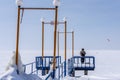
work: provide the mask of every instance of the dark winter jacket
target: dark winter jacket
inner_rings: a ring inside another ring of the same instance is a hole
[[[80,50],[80,55],[83,56],[85,56],[86,52],[82,50],[81,52]]]

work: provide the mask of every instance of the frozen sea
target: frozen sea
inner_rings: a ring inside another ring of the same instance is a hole
[[[63,79],[66,80],[120,80],[120,61],[119,63],[120,59],[120,50],[87,50],[86,53],[87,51],[87,56],[95,56],[96,62],[95,60],[96,64],[96,67],[94,71],[90,71],[88,72],[88,76],[84,76],[83,73],[83,71],[76,71],[76,76],[78,76],[74,78],[68,77],[68,76]],[[4,73],[5,69],[8,64],[9,61],[13,54],[13,51],[0,51],[0,65],[1,63],[0,68],[0,74]],[[41,52],[40,54],[41,51],[21,51],[20,53],[22,60],[23,64],[25,64],[35,61],[35,57],[37,56],[41,56]],[[49,51],[46,51],[45,55],[52,55],[52,54],[53,53]],[[79,56],[79,51],[75,51],[75,55],[78,56]],[[67,58],[69,58],[72,56],[69,54],[71,53],[67,54]],[[63,61],[64,59],[64,54],[61,54],[62,58]],[[51,53],[51,54],[47,54],[49,52]]]

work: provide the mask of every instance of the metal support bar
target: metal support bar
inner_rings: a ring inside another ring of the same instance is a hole
[[[23,7],[25,8],[21,7],[20,9],[29,10],[55,10],[55,8],[27,8]]]
[[[66,60],[64,63],[64,78],[66,75]]]

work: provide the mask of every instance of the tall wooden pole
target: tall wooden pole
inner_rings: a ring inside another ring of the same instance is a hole
[[[42,60],[44,56],[44,21],[42,21]]]
[[[43,68],[43,64],[44,52],[44,21],[42,21],[42,64],[41,62],[42,66]],[[46,75],[43,73],[45,72],[42,68],[42,75]]]
[[[65,48],[64,46],[65,49],[65,53],[64,51],[65,57],[65,61],[67,57],[66,53],[67,51],[66,52],[67,46],[67,22],[65,20],[65,28],[64,26],[65,30],[64,36],[65,35],[64,37],[65,41]]]
[[[54,51],[53,56],[54,54],[53,67],[53,80],[55,76],[56,63],[56,40],[57,34],[56,36],[57,32],[57,24],[58,20],[57,22],[58,17],[57,19],[58,15],[58,6],[55,6],[55,18],[54,31]]]
[[[65,37],[64,35],[65,39],[65,48],[64,46],[65,50],[65,53],[64,51],[65,57],[65,68],[64,66],[65,71],[64,76],[66,76],[66,65],[67,53],[67,49],[66,51],[67,47],[67,21],[65,21],[65,28],[64,26],[65,30]]]
[[[19,36],[20,24],[20,6],[18,6],[18,12],[17,25],[17,29],[16,42],[16,64],[18,67],[18,58],[19,46]]]

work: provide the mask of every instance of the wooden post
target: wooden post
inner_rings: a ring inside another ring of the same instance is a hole
[[[67,49],[66,51],[67,47],[67,21],[65,21],[65,37],[64,35],[65,39],[65,48],[64,46],[65,50],[65,53],[64,51],[65,57],[65,66],[64,69],[65,67],[65,72],[64,76],[66,76],[66,65],[67,53]]]
[[[17,29],[16,42],[16,66],[18,66],[18,59],[19,47],[19,36],[20,24],[20,6],[18,6],[18,12],[17,25]]]
[[[44,21],[42,21],[42,66],[43,68],[43,64],[44,52]],[[45,70],[42,69],[42,75],[45,75]]]
[[[66,53],[67,51],[66,52],[67,44],[67,22],[65,20],[65,34],[64,32],[65,36],[64,35],[65,39],[65,45],[64,49],[65,47],[65,53],[64,51],[65,57],[65,61],[67,57]]]
[[[44,56],[44,21],[42,21],[42,60]]]
[[[55,6],[55,18],[54,31],[54,51],[53,56],[54,54],[53,65],[53,80],[55,76],[56,64],[56,40],[57,34],[56,36],[57,30],[57,21],[58,17],[57,19],[58,15],[58,6]]]

